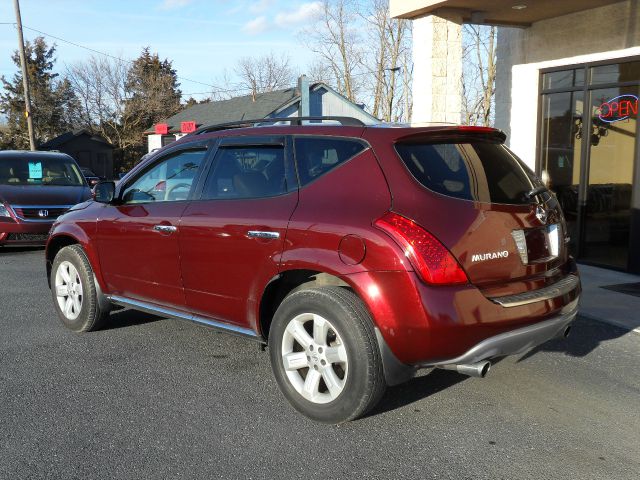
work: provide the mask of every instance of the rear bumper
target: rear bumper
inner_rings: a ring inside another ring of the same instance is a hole
[[[49,231],[54,221],[48,222],[28,222],[2,221],[0,224],[0,245],[36,245],[40,246],[45,245]]]
[[[404,364],[397,359],[385,341],[378,328],[376,328],[376,335],[384,366],[385,379],[388,385],[396,385],[410,379],[419,368],[443,367],[449,365],[474,364],[486,360],[490,360],[494,358],[523,353],[554,338],[564,336],[567,329],[574,320],[578,312],[579,296],[563,308],[559,315],[549,319],[502,333],[485,339],[455,358],[450,358],[410,365]]]
[[[461,355],[455,358],[421,364],[417,367],[433,367],[454,364],[470,364],[494,358],[522,353],[556,337],[563,336],[570,323],[575,319],[578,311],[579,296],[566,306],[559,315],[547,320],[513,330],[485,339]]]
[[[581,290],[578,276],[568,272],[565,276],[570,290],[564,291],[565,282],[556,281],[552,286],[530,290],[532,294],[504,297],[488,296],[473,285],[431,286],[421,281],[411,272],[364,272],[348,276],[353,287],[366,304],[381,335],[399,361],[407,365],[437,364],[444,360],[457,358],[487,339],[556,318],[578,299]],[[507,307],[499,303],[508,300]]]

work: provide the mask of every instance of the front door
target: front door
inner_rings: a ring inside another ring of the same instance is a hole
[[[213,318],[245,327],[256,328],[253,314],[263,288],[277,273],[289,220],[298,202],[297,186],[291,163],[285,154],[284,138],[258,138],[254,139],[224,139],[217,152],[200,200],[191,202],[183,214],[180,229],[181,264],[187,307],[197,315]]]
[[[606,264],[626,270],[629,258],[633,185],[638,109],[638,86],[597,89],[590,92],[590,106],[592,129],[589,145],[586,203],[583,218],[581,257],[588,261],[601,264]]]
[[[120,194],[120,203],[116,205],[106,205],[100,216],[97,229],[99,256],[103,274],[109,292],[114,295],[184,309],[184,296],[180,274],[178,237],[180,233],[180,218],[186,208],[206,151],[204,147],[174,152],[158,160],[125,185]]]

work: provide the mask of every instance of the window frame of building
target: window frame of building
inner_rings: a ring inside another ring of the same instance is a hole
[[[592,68],[604,66],[637,63],[640,70],[640,56],[630,56],[632,57],[615,58],[577,64],[568,64],[539,70],[538,113],[536,132],[536,147],[535,170],[538,175],[542,175],[544,156],[543,126],[545,111],[544,104],[545,96],[561,93],[572,93],[581,93],[583,107],[582,115],[580,155],[580,168],[578,188],[578,209],[576,230],[578,234],[575,255],[582,263],[605,267],[613,270],[630,271],[640,271],[640,253],[631,248],[634,239],[640,232],[634,231],[633,216],[631,219],[629,244],[629,254],[626,267],[617,267],[609,264],[593,261],[583,258],[585,238],[585,216],[587,204],[589,181],[591,146],[590,137],[593,126],[591,111],[591,92],[611,88],[637,87],[640,93],[640,73],[636,80],[618,82],[592,83],[591,78]],[[570,86],[551,88],[545,88],[546,75],[571,70],[582,71],[583,84],[576,84],[574,75],[574,83]],[[640,191],[640,185],[633,182],[639,177],[640,163],[640,116],[637,117],[635,132],[635,149],[633,157],[632,189],[636,192]]]

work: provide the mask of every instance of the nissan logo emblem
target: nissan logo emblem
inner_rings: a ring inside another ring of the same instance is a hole
[[[38,216],[42,218],[48,217],[49,215],[49,214],[48,210],[44,209],[42,209],[38,211]]]

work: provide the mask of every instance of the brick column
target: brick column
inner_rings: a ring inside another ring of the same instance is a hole
[[[431,15],[413,20],[413,59],[414,63],[413,84],[413,103],[412,122],[445,122],[460,123],[462,107],[462,46],[461,29],[462,19],[454,16],[441,17]]]

